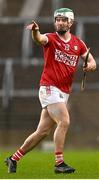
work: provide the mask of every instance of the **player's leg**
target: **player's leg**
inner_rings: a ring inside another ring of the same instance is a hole
[[[54,135],[55,151],[56,164],[55,167],[55,172],[59,173],[63,172],[64,173],[70,173],[75,171],[75,169],[69,166],[64,163],[63,154],[64,145],[65,141],[66,133],[67,133],[70,122],[69,115],[66,105],[64,102],[62,102],[53,104],[47,106],[48,111],[51,118],[54,119],[54,120],[57,124],[56,131],[55,129]]]
[[[38,125],[37,130],[28,137],[20,148],[10,157],[5,160],[7,161],[5,161],[8,167],[8,172],[11,173],[16,172],[17,165],[17,161],[21,159],[20,158],[24,155],[39,143],[44,137],[48,135],[52,127],[53,127],[55,123],[51,118],[48,113],[47,109],[46,108],[42,110],[39,124]]]
[[[67,131],[70,123],[68,111],[66,107],[65,103],[62,102],[58,103],[57,103],[50,105],[49,104],[47,108],[50,115],[54,120],[57,124],[56,131],[55,129],[54,135],[55,151],[56,152],[63,152],[64,144]]]
[[[21,148],[25,153],[29,151],[34,147],[44,138],[50,133],[50,131],[55,124],[55,123],[51,118],[48,113],[47,108],[44,108],[41,113],[40,121],[36,130],[36,131],[27,138],[24,143],[21,147]]]

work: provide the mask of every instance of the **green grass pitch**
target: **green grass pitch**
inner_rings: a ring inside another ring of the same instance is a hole
[[[64,152],[64,156],[65,162],[72,166],[76,169],[75,173],[71,174],[55,174],[53,170],[54,164],[54,157],[53,152],[50,152],[36,151],[37,150],[33,151],[24,156],[18,163],[17,173],[12,174],[8,174],[7,172],[7,168],[4,163],[4,159],[10,155],[11,155],[12,152],[0,152],[0,178],[3,179],[99,179],[99,152],[97,151],[73,151],[66,151]]]

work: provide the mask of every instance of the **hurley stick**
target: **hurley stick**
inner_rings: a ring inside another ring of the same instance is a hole
[[[86,79],[86,72],[84,72],[81,84],[81,91],[84,91],[85,87]],[[88,67],[87,66],[88,60],[90,49],[89,47],[88,50],[85,60],[85,63],[84,68]]]

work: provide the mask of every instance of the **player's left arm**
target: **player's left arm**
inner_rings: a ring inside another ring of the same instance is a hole
[[[94,71],[96,68],[96,62],[92,54],[90,52],[89,54],[87,64],[87,66],[85,68],[83,65],[83,70],[88,72],[89,71]],[[85,61],[87,53],[87,51],[83,56],[82,54],[82,59]]]

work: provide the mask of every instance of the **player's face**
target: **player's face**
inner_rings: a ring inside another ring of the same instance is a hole
[[[61,35],[66,33],[70,28],[72,24],[70,24],[72,23],[68,21],[68,18],[64,17],[56,17],[55,20],[55,29],[60,35],[61,33]]]

